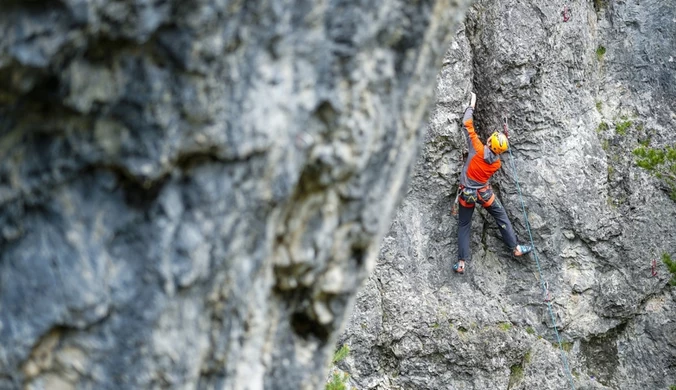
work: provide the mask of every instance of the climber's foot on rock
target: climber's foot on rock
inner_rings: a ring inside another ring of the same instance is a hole
[[[532,251],[533,249],[534,248],[530,245],[517,245],[514,249],[513,254],[518,257],[528,253]]]
[[[460,260],[454,264],[453,269],[456,273],[463,274],[464,274],[465,268],[465,262],[464,260]]]

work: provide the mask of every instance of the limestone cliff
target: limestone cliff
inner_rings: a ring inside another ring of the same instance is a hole
[[[559,354],[533,257],[514,259],[500,239],[494,220],[484,212],[475,212],[473,223],[473,257],[466,276],[455,276],[450,268],[457,259],[457,222],[449,213],[456,188],[464,141],[458,127],[471,90],[479,94],[476,123],[483,138],[501,127],[503,114],[510,119],[514,172],[508,155],[503,158],[504,168],[492,180],[522,241],[529,240],[514,178],[519,178],[545,281],[549,285],[556,319],[576,389],[667,389],[676,383],[676,294],[668,282],[671,276],[660,258],[664,255],[676,256],[676,203],[669,197],[674,188],[638,164],[633,151],[642,148],[657,150],[676,146],[676,8],[672,1],[607,1],[483,0],[472,7],[463,26],[456,32],[437,81],[437,102],[409,191],[382,245],[376,268],[359,297],[348,327],[339,342],[349,344],[352,353],[339,367],[350,373],[353,386],[362,389],[571,389]],[[652,277],[651,262],[656,259],[657,276]]]
[[[308,0],[5,0],[0,3],[0,343],[0,389],[216,389],[306,389],[323,387],[327,359],[358,287],[372,268],[377,250],[411,170],[434,91],[434,82],[444,54],[469,0],[380,1]]]

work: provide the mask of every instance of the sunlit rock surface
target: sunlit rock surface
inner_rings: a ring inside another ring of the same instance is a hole
[[[660,259],[665,253],[676,259],[676,203],[669,198],[669,186],[637,165],[633,152],[641,143],[653,149],[676,145],[676,8],[672,1],[605,1],[581,2],[500,0],[479,2],[469,10],[465,25],[457,29],[437,81],[437,102],[411,186],[382,245],[375,270],[359,297],[350,322],[339,342],[349,344],[352,354],[339,366],[351,375],[351,384],[360,389],[571,389],[557,343],[533,257],[515,259],[500,239],[494,220],[483,211],[474,211],[472,244],[473,256],[465,276],[454,275],[451,268],[457,257],[457,222],[450,214],[465,144],[458,126],[472,90],[479,94],[475,121],[483,139],[502,126],[502,116],[508,116],[515,173],[509,156],[503,157],[503,169],[491,180],[522,242],[529,240],[514,179],[518,176],[545,282],[549,284],[554,312],[575,389],[666,389],[676,384],[676,312],[674,289],[667,284],[671,276]],[[651,262],[656,259],[657,276],[652,277]]]

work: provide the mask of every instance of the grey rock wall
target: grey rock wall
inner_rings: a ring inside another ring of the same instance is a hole
[[[221,389],[305,389],[322,387],[327,361],[356,290],[373,266],[377,250],[408,177],[433,97],[435,77],[448,43],[469,1],[363,1],[201,0],[177,1],[107,0],[9,1],[0,3],[0,367],[0,389],[130,389],[134,388]]]
[[[518,175],[545,281],[549,285],[554,313],[576,389],[667,389],[676,383],[676,295],[668,283],[671,276],[659,258],[664,253],[676,255],[676,206],[662,183],[649,172],[636,166],[632,152],[641,142],[651,147],[673,146],[676,127],[676,33],[676,8],[670,1],[606,1],[582,2],[500,0],[479,2],[471,8],[463,27],[456,32],[437,81],[437,102],[410,188],[382,245],[375,270],[358,297],[354,313],[339,343],[347,343],[353,352],[339,367],[351,375],[351,384],[360,389],[571,389],[557,344],[533,257],[514,259],[502,241],[491,217],[482,211],[474,211],[471,260],[466,276],[454,275],[451,268],[457,257],[457,222],[449,213],[456,189],[463,143],[459,121],[473,89],[478,95],[476,124],[483,139],[501,126],[503,114],[510,119],[514,172],[508,155],[492,182],[523,242],[529,240],[514,179]],[[657,277],[651,276],[651,260],[657,259]],[[570,18],[564,23],[565,6]]]

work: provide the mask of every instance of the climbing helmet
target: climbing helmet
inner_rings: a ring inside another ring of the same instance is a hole
[[[507,150],[509,146],[507,137],[502,133],[496,131],[489,137],[487,143],[492,152],[499,155]]]

